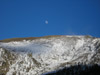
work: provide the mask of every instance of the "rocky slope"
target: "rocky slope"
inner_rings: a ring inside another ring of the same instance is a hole
[[[2,74],[3,75],[39,75],[44,74],[48,72],[55,71],[64,67],[69,67],[71,65],[75,65],[80,63],[81,64],[100,64],[100,38],[96,38],[89,36],[45,36],[47,37],[24,38],[19,38],[11,39],[1,40],[0,43],[0,75]]]

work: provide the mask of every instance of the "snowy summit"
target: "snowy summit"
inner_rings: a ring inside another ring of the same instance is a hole
[[[0,75],[2,74],[7,75],[40,75],[45,74],[49,72],[55,71],[64,67],[69,67],[67,66],[78,64],[78,63],[85,64],[100,64],[100,38],[96,38],[89,36],[47,36],[45,37],[40,37],[22,38],[18,38],[2,40],[0,42]]]

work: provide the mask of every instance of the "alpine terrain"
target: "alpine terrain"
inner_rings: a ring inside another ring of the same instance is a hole
[[[1,40],[0,43],[0,75],[45,75],[51,72],[55,72],[59,70],[59,69],[63,69],[64,67],[68,67],[73,66],[78,64],[82,64],[91,65],[96,64],[100,65],[100,38],[98,38],[90,36],[62,36],[58,35],[60,36],[51,36],[39,37],[21,38],[17,38]]]

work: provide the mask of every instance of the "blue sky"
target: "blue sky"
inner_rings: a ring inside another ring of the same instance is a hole
[[[91,35],[96,37],[100,37],[100,0],[0,0],[0,39],[14,38],[17,37],[35,37],[51,35]],[[45,23],[46,20],[49,23]]]

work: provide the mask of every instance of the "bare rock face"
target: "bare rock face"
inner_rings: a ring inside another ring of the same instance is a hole
[[[40,75],[51,71],[55,71],[64,67],[69,67],[71,65],[75,65],[80,63],[81,64],[100,64],[100,38],[96,38],[89,36],[45,36],[47,37],[43,37],[19,38],[10,39],[2,40],[0,42],[0,75]]]

